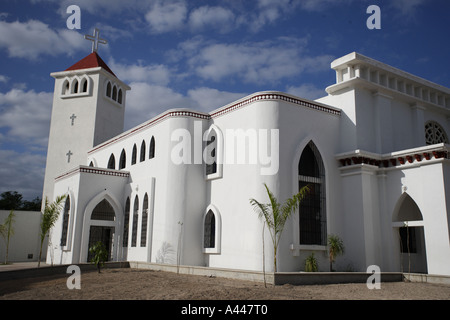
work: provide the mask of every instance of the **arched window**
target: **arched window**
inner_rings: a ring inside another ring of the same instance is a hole
[[[211,209],[210,209],[206,215],[204,223],[204,248],[213,248],[215,247],[216,227],[215,216]]]
[[[208,180],[213,179],[222,178],[223,168],[223,136],[220,128],[215,125],[211,125],[211,126],[208,130],[204,132],[203,137],[203,141],[206,141],[205,149],[203,154],[204,156],[205,168],[204,166],[205,178]],[[253,153],[249,150],[249,156],[252,158]],[[238,156],[238,163],[241,161],[240,156]],[[250,160],[251,163],[254,160]],[[233,154],[231,157],[233,158]]]
[[[61,239],[60,244],[62,247],[67,245],[68,229],[69,224],[70,204],[70,198],[68,195],[65,202],[63,217],[63,221]]]
[[[132,152],[132,156],[131,165],[132,165],[136,164],[137,154],[137,149],[136,144],[134,144]]]
[[[418,205],[408,193],[404,192],[400,197],[394,209],[392,220],[395,226],[398,226],[398,234],[400,257],[402,261],[403,265],[407,265],[410,259],[409,256],[412,252],[414,255],[414,263],[411,264],[411,272],[427,273],[426,250],[423,221],[423,216]],[[413,220],[415,225],[411,223]]]
[[[216,149],[217,144],[215,131],[214,130],[211,134],[209,139],[206,144],[206,152],[207,156],[206,163],[206,175],[208,175],[213,174],[217,172]]]
[[[128,243],[129,227],[130,208],[130,200],[128,196],[127,198],[125,208],[124,220],[123,235],[123,247],[128,247]]]
[[[437,123],[437,122],[434,121],[430,121],[426,123],[425,128],[425,134],[426,144],[429,145],[441,143],[445,143],[448,144],[448,138],[446,133],[442,126]]]
[[[122,91],[120,88],[118,92],[118,97],[117,102],[120,104],[122,104]]]
[[[94,167],[94,164],[92,160],[89,165],[89,167]]]
[[[112,91],[111,83],[108,81],[106,88],[106,96],[111,98],[111,89]]]
[[[141,241],[140,246],[142,247],[146,247],[147,237],[147,233],[148,213],[148,197],[147,192],[144,197],[143,208],[142,207],[141,235]]]
[[[117,99],[117,88],[114,84],[112,94],[112,98],[115,102]]]
[[[139,204],[139,200],[137,195],[136,195],[134,203],[133,214],[132,236],[131,241],[131,245],[132,247],[136,247],[137,239],[137,232],[138,220]]]
[[[70,93],[70,88],[69,81],[67,79],[63,82],[62,91],[62,95],[65,95]]]
[[[94,209],[91,216],[91,220],[115,221],[115,213],[113,208],[109,202],[105,199],[103,199]]]
[[[72,85],[72,92],[70,93],[78,93],[78,80],[76,79],[74,79]]]
[[[119,169],[124,169],[126,166],[126,154],[124,148],[121,153],[120,159],[119,162]]]
[[[107,168],[110,169],[115,169],[115,159],[114,154],[111,154],[110,158],[109,159]]]
[[[81,83],[81,92],[83,93],[87,92],[87,85],[88,83],[86,78],[83,78],[83,79]]]
[[[153,135],[150,142],[149,155],[149,159],[151,159],[155,157],[155,140]]]
[[[144,139],[141,144],[140,155],[140,162],[141,162],[145,161],[146,151],[146,145]]]
[[[300,227],[300,244],[311,245],[326,245],[327,232],[326,219],[325,175],[325,171],[321,155],[314,143],[310,141],[302,152],[298,167],[299,190],[308,184],[310,190],[308,196],[301,202],[299,210],[300,217],[299,221]]]

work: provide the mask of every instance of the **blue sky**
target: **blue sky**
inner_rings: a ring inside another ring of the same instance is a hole
[[[108,45],[100,45],[99,54],[119,78],[131,86],[127,99],[125,129],[129,129],[169,108],[184,107],[202,111],[210,111],[253,92],[267,90],[279,90],[313,100],[325,95],[324,89],[335,81],[335,74],[330,68],[331,60],[355,51],[444,86],[450,87],[449,0],[402,0],[382,1],[368,0],[212,0],[198,1],[176,0],[123,1],[119,0],[1,0],[0,7],[0,192],[14,190],[23,194],[25,199],[41,198],[49,129],[54,82],[49,73],[64,70],[91,52],[91,43],[82,37],[86,34],[92,34],[94,27],[100,28],[101,37],[108,40]],[[370,30],[366,27],[367,7],[374,4],[379,6],[381,11],[381,30]],[[65,24],[70,14],[65,12],[69,5],[79,5],[81,12],[81,29],[69,30]]]

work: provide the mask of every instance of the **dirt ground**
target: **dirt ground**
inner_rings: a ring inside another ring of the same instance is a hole
[[[359,284],[309,285],[300,286],[288,285],[264,287],[264,283],[203,276],[185,275],[160,271],[133,269],[103,269],[100,274],[95,271],[81,273],[81,289],[68,290],[67,283],[69,275],[50,276],[46,277],[14,280],[0,281],[0,300],[337,300],[450,300],[450,285],[404,282],[382,283],[379,290],[369,290],[365,283]]]

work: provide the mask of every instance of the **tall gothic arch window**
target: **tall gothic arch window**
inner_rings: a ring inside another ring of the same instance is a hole
[[[85,78],[83,78],[81,82],[81,92],[83,93],[87,92],[87,90],[88,80]]]
[[[106,96],[111,98],[111,93],[112,89],[111,82],[108,81],[106,88]]]
[[[119,169],[124,169],[126,166],[126,154],[124,148],[121,153],[120,159],[119,162]]]
[[[150,142],[149,153],[149,159],[151,159],[155,157],[155,140],[153,136],[152,137]]]
[[[132,234],[131,245],[132,247],[136,247],[137,241],[137,234],[138,220],[139,204],[139,200],[137,195],[136,195],[134,203],[133,212],[133,217]]]
[[[68,80],[66,79],[63,83],[62,91],[62,95],[65,95],[70,93],[70,85]]]
[[[78,93],[78,86],[79,84],[77,79],[75,79],[74,81],[73,79],[72,88],[72,93]]]
[[[308,185],[310,189],[309,195],[302,201],[299,208],[300,238],[300,244],[311,245],[326,245],[327,230],[326,219],[325,171],[321,155],[314,143],[310,141],[302,152],[298,167],[299,190],[304,186]]]
[[[117,102],[120,104],[122,104],[122,89],[119,89],[118,94],[118,98]]]
[[[114,154],[111,154],[110,158],[109,159],[107,168],[110,169],[115,169],[115,159]]]
[[[144,139],[141,144],[140,155],[140,162],[141,162],[145,161],[146,151],[146,145]]]
[[[117,99],[117,88],[114,84],[112,92],[112,98],[115,102]]]
[[[63,217],[63,222],[61,238],[60,244],[62,247],[67,245],[68,231],[69,222],[70,208],[70,198],[68,195],[65,202]]]
[[[129,227],[130,208],[130,199],[131,198],[127,197],[125,208],[124,220],[123,239],[123,247],[128,247],[128,243]]]
[[[206,171],[206,175],[208,175],[213,174],[217,172],[217,161],[216,156],[217,152],[216,147],[217,149],[216,133],[213,129],[208,140],[206,144],[207,152],[207,160],[205,169]]]
[[[144,197],[144,199],[142,211],[142,215],[141,220],[142,218],[141,229],[141,241],[140,246],[142,247],[146,247],[147,237],[147,232],[148,212],[148,197],[147,192]]]
[[[132,156],[131,165],[132,165],[136,164],[137,156],[137,149],[136,144],[134,144],[132,152]]]
[[[204,227],[204,248],[214,248],[215,246],[216,227],[215,216],[211,209],[209,210],[205,218]]]
[[[441,143],[445,143],[447,144],[449,143],[447,134],[441,125],[434,121],[430,121],[425,124],[425,134],[426,144],[429,145]]]

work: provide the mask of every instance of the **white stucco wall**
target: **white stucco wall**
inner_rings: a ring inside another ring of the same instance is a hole
[[[14,234],[10,239],[8,254],[8,262],[38,261],[40,245],[40,238],[39,234],[41,217],[41,212],[29,211],[14,211],[15,216],[13,226]],[[6,249],[6,239],[0,238],[0,259],[1,263],[5,263]],[[10,210],[0,210],[0,224],[3,224],[10,213]],[[45,259],[46,251],[46,241],[44,242],[42,258]]]

